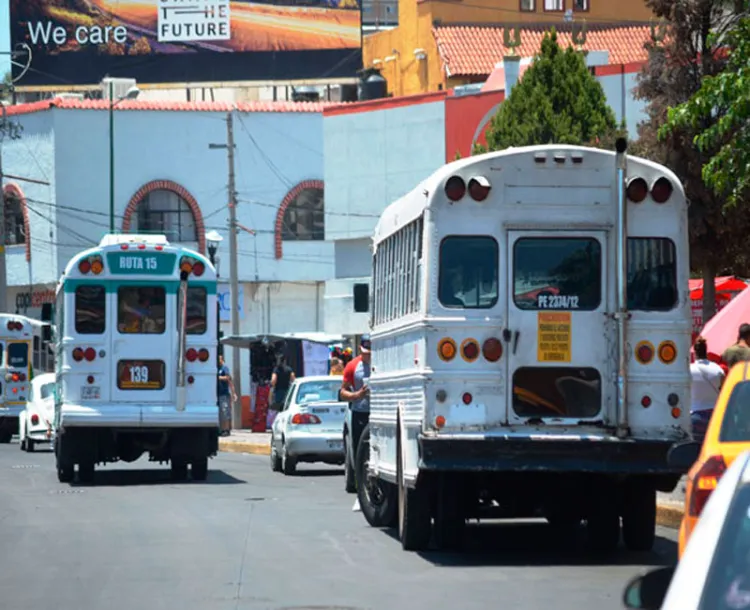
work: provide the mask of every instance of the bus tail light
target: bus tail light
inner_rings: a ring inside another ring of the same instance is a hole
[[[91,264],[88,259],[84,259],[79,262],[78,267],[80,273],[85,274],[89,273],[91,269]]]
[[[188,384],[192,385],[194,382],[195,381],[194,376],[190,375],[187,379]]]
[[[95,378],[93,375],[89,375],[87,378],[87,382],[88,384],[92,384],[95,382]]]
[[[183,260],[180,265],[180,270],[185,272],[189,274],[190,273],[192,272],[193,268],[192,264],[187,260]]]
[[[675,407],[671,409],[671,414],[674,419],[679,419],[682,413],[681,409],[677,407]]]
[[[445,193],[448,199],[453,202],[456,202],[463,198],[466,192],[466,185],[463,179],[459,176],[452,176],[446,181],[445,188]]]
[[[208,350],[204,348],[201,348],[198,353],[198,357],[201,362],[205,362],[208,361],[210,355]]]
[[[104,266],[101,258],[95,257],[91,263],[91,271],[96,275],[102,273]]]
[[[439,415],[435,417],[434,422],[434,427],[439,429],[444,427],[446,423],[446,420],[444,416],[440,415]]]
[[[497,362],[502,356],[502,344],[497,338],[490,338],[485,341],[482,348],[483,357],[490,362]]]
[[[478,343],[473,339],[467,339],[462,342],[461,349],[461,353],[464,360],[468,362],[472,362],[476,360],[479,356],[480,352],[480,348]]]
[[[649,191],[648,186],[644,178],[637,177],[639,178],[634,178],[629,181],[626,190],[627,199],[634,203],[640,203],[644,201]]]
[[[73,358],[76,362],[81,362],[84,358],[84,350],[78,347],[73,350],[72,354]]]
[[[199,261],[196,261],[193,266],[193,274],[198,277],[202,276],[205,270],[205,267],[203,263]]]
[[[672,195],[673,187],[671,183],[667,178],[662,176],[657,179],[653,184],[651,188],[651,196],[654,202],[661,204],[666,203]]]
[[[648,341],[640,341],[636,347],[635,352],[635,356],[637,361],[641,364],[649,364],[653,360],[654,354],[654,348],[652,344]]]
[[[647,408],[652,404],[652,400],[651,399],[648,395],[644,395],[641,400],[641,403],[642,407]]]
[[[664,341],[659,345],[658,352],[658,356],[660,361],[665,364],[670,364],[675,361],[677,354],[677,350],[675,344],[671,341]]]
[[[190,362],[194,362],[198,357],[198,352],[193,348],[191,348],[187,350],[186,355],[186,359]]]
[[[320,424],[321,422],[320,418],[315,415],[311,414],[303,413],[297,413],[291,418],[291,423],[295,425],[301,425]]]
[[[711,494],[718,484],[719,481],[727,469],[726,464],[721,454],[711,457],[705,462],[696,475],[693,482],[689,508],[689,514],[694,517],[700,516]]]
[[[18,376],[18,380],[24,382],[22,381],[26,381],[26,375],[23,373],[19,373]]]
[[[473,399],[472,394],[468,392],[465,392],[462,396],[462,402],[466,405],[472,404],[471,403]]]
[[[7,324],[7,329],[11,331],[16,330],[22,330],[24,325],[20,322],[14,321],[9,321]]]
[[[491,186],[487,178],[480,176],[475,176],[470,179],[468,185],[468,190],[471,198],[478,202],[484,201],[488,196],[491,190]]]
[[[438,354],[440,358],[444,361],[451,361],[455,357],[457,349],[456,344],[452,339],[448,338],[444,338],[439,342],[438,347]]]
[[[84,355],[85,359],[89,362],[92,362],[96,357],[96,351],[91,347],[90,347],[85,350]]]

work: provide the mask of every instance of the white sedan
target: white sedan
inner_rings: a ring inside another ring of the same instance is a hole
[[[321,462],[340,465],[344,463],[343,428],[346,411],[348,404],[339,402],[338,395],[342,381],[342,376],[310,376],[295,379],[287,394],[284,404],[274,420],[271,431],[271,449],[270,458],[273,471],[280,471],[287,475],[293,474],[299,462]]]
[[[678,565],[658,568],[635,578],[626,587],[623,600],[625,607],[644,610],[737,610],[750,608],[750,450],[739,455],[721,478],[704,509]],[[689,442],[682,446],[683,462],[689,462],[698,455],[700,444],[691,448]]]
[[[29,394],[25,409],[21,413],[19,417],[19,436],[21,450],[32,452],[36,443],[51,444],[54,439],[54,431],[53,427],[55,406],[54,401],[55,374],[45,373],[34,377],[31,382]]]

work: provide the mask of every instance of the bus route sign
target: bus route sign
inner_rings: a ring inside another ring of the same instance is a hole
[[[110,273],[117,275],[170,275],[174,273],[176,258],[176,253],[130,252],[111,252],[107,254],[107,261]]]

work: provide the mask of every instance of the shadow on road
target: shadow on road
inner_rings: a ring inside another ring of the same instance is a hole
[[[77,480],[71,483],[71,487],[106,487],[129,486],[164,485],[173,484],[210,485],[231,485],[246,484],[247,481],[235,478],[222,470],[210,469],[206,481],[193,481],[190,477],[183,481],[172,480],[169,468],[163,469],[131,470],[118,469],[108,470],[104,469],[96,471],[93,484],[81,483]]]
[[[297,469],[293,476],[300,477],[322,477],[343,476],[344,472],[343,468],[339,469]]]
[[[584,527],[572,532],[562,533],[555,530],[545,522],[495,522],[469,523],[466,529],[464,549],[457,552],[431,550],[417,553],[421,557],[437,566],[447,567],[452,566],[592,566],[599,565],[650,566],[673,565],[677,562],[677,545],[674,541],[657,536],[653,551],[640,553],[627,551],[621,543],[616,553],[605,555],[594,554],[586,549],[586,533]],[[400,544],[397,529],[387,529],[383,532]]]

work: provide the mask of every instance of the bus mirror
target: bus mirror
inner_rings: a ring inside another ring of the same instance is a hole
[[[369,284],[354,284],[353,288],[354,312],[364,313],[369,311]]]

